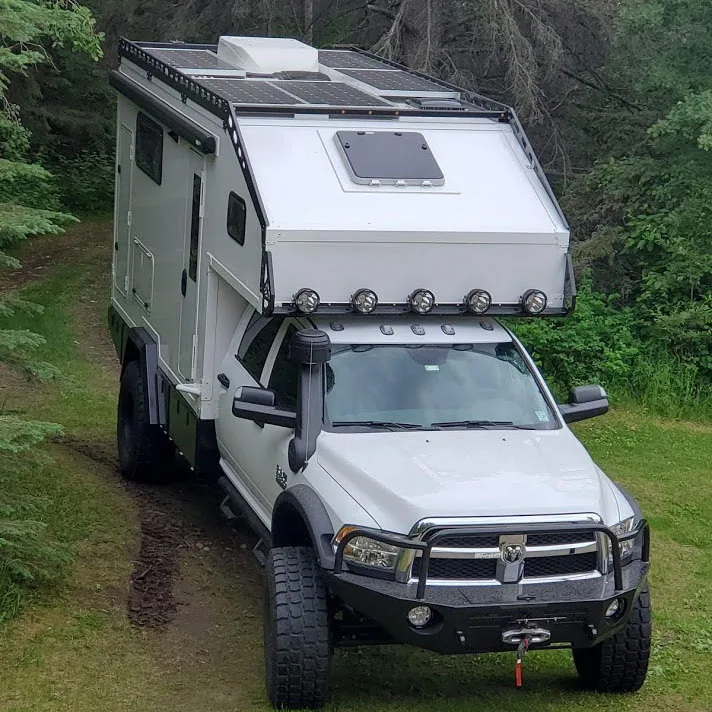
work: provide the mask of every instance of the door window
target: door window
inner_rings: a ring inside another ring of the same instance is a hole
[[[256,382],[259,383],[261,375],[272,345],[282,324],[282,320],[278,318],[266,318],[256,313],[246,331],[236,357]]]
[[[299,377],[299,365],[289,358],[291,340],[298,330],[294,325],[290,325],[286,332],[278,353],[270,378],[268,387],[276,392],[278,407],[287,410],[296,411],[297,401],[297,393]]]
[[[199,249],[200,223],[200,215],[202,184],[201,176],[195,174],[193,178],[192,205],[190,243],[189,268],[188,273],[191,280],[195,282],[197,277],[197,272]]]

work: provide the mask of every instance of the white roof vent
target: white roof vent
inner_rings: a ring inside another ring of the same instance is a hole
[[[319,72],[318,50],[294,39],[282,38],[235,37],[230,36],[220,37],[218,55],[220,59],[238,68],[245,70],[249,73],[262,74],[272,74],[280,72]]]

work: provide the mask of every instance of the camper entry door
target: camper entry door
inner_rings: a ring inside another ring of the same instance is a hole
[[[202,231],[205,184],[204,157],[191,149],[186,182],[186,213],[184,247],[184,267],[181,278],[181,311],[178,368],[180,375],[187,381],[195,380],[196,362],[196,335],[200,266],[200,244]]]

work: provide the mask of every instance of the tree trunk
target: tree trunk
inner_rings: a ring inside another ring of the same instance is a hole
[[[445,0],[402,0],[406,4],[403,21],[402,45],[405,62],[411,68],[426,72],[433,72],[437,66],[442,44],[443,24],[443,17],[445,10]]]
[[[314,37],[314,25],[313,27],[314,19],[314,4],[313,0],[303,0],[303,9],[304,31],[303,35],[305,43],[313,45]]]

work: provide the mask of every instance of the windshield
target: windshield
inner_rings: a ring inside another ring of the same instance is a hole
[[[532,373],[516,347],[511,343],[471,344],[448,346],[334,346],[332,358],[326,369],[326,420],[333,428],[356,427],[398,429],[430,428],[457,429],[479,428],[488,429],[526,428],[531,429],[555,429],[559,426]]]

